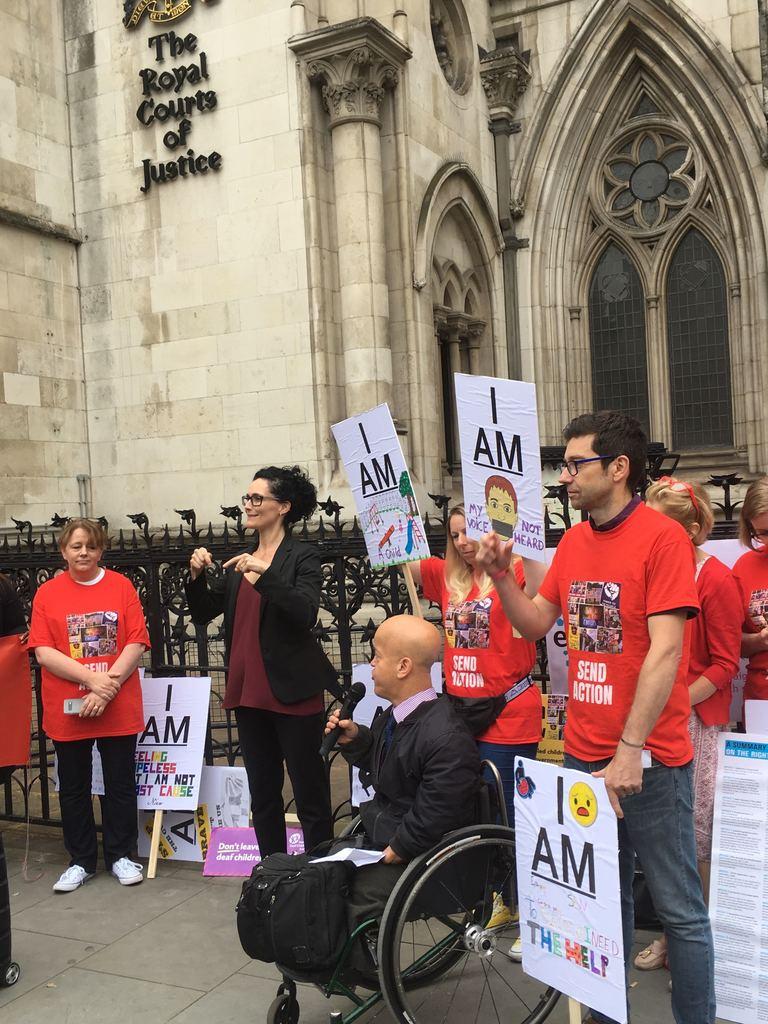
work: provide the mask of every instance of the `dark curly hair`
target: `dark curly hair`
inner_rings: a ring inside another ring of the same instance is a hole
[[[612,460],[620,455],[625,455],[629,460],[628,488],[633,492],[642,485],[645,476],[647,459],[647,437],[639,421],[632,417],[616,411],[606,410],[574,417],[564,428],[563,433],[566,442],[574,438],[594,435],[592,446],[595,454]]]
[[[253,475],[253,480],[263,479],[268,482],[270,491],[273,497],[282,502],[290,502],[291,506],[285,517],[285,525],[292,525],[312,515],[317,507],[317,494],[315,486],[299,466],[285,467],[268,466],[260,469]]]

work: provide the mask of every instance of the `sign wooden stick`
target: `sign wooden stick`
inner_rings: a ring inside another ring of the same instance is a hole
[[[582,1008],[581,1004],[571,997],[568,997],[569,1024],[581,1024],[582,1018],[581,1014],[582,1012]]]
[[[163,814],[163,809],[157,808],[154,813],[153,827],[150,848],[147,877],[152,880],[156,875]]]
[[[407,589],[411,602],[413,615],[423,619],[423,613],[421,607],[415,582],[413,576],[410,564],[404,562],[401,566],[405,580]]]

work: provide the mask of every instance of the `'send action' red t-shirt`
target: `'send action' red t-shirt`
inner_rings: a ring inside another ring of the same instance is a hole
[[[494,589],[482,598],[474,585],[464,600],[455,604],[451,601],[445,579],[445,562],[437,557],[420,562],[423,594],[440,606],[445,630],[444,665],[447,693],[464,698],[496,697],[504,693],[533,669],[536,657],[535,645],[515,635]],[[508,703],[494,723],[476,739],[486,742],[506,745],[536,743],[541,737],[541,696],[539,688],[533,685]],[[522,587],[525,583],[522,564],[517,562],[514,569],[517,582]]]
[[[539,593],[561,609],[566,627],[569,673],[569,705],[564,737],[566,752],[584,761],[596,761],[614,757],[636,692],[639,674],[650,647],[648,617],[684,608],[697,613],[699,606],[694,576],[695,558],[692,544],[681,525],[641,504],[615,528],[599,532],[586,521],[569,529],[561,540]],[[687,681],[690,636],[686,630],[683,652],[670,696],[646,742],[653,756],[668,766],[688,764],[693,754],[688,728],[690,709]]]

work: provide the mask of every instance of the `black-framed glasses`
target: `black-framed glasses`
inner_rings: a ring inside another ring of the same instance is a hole
[[[574,477],[578,474],[580,466],[589,463],[606,460],[611,461],[617,456],[609,455],[566,460],[559,463],[558,467],[560,471],[567,470],[570,476]]]
[[[257,508],[261,506],[264,500],[280,501],[279,500],[269,495],[265,496],[258,494],[250,495],[246,494],[241,496],[241,502],[244,507],[250,505],[255,508]]]

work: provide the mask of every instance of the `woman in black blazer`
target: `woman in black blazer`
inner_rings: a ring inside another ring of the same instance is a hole
[[[228,668],[224,707],[234,711],[242,754],[250,785],[253,823],[262,856],[287,850],[282,791],[286,763],[307,850],[332,837],[332,818],[327,770],[318,752],[324,732],[323,690],[336,687],[336,672],[312,634],[319,606],[322,575],[320,555],[313,546],[291,539],[286,528],[313,513],[317,503],[315,487],[298,467],[284,468],[270,466],[257,471],[243,499],[248,527],[256,531],[256,546],[224,563],[225,576],[209,579],[206,569],[213,561],[206,548],[196,548],[191,558],[187,595],[192,621],[203,626],[223,612],[225,632],[225,654]]]

